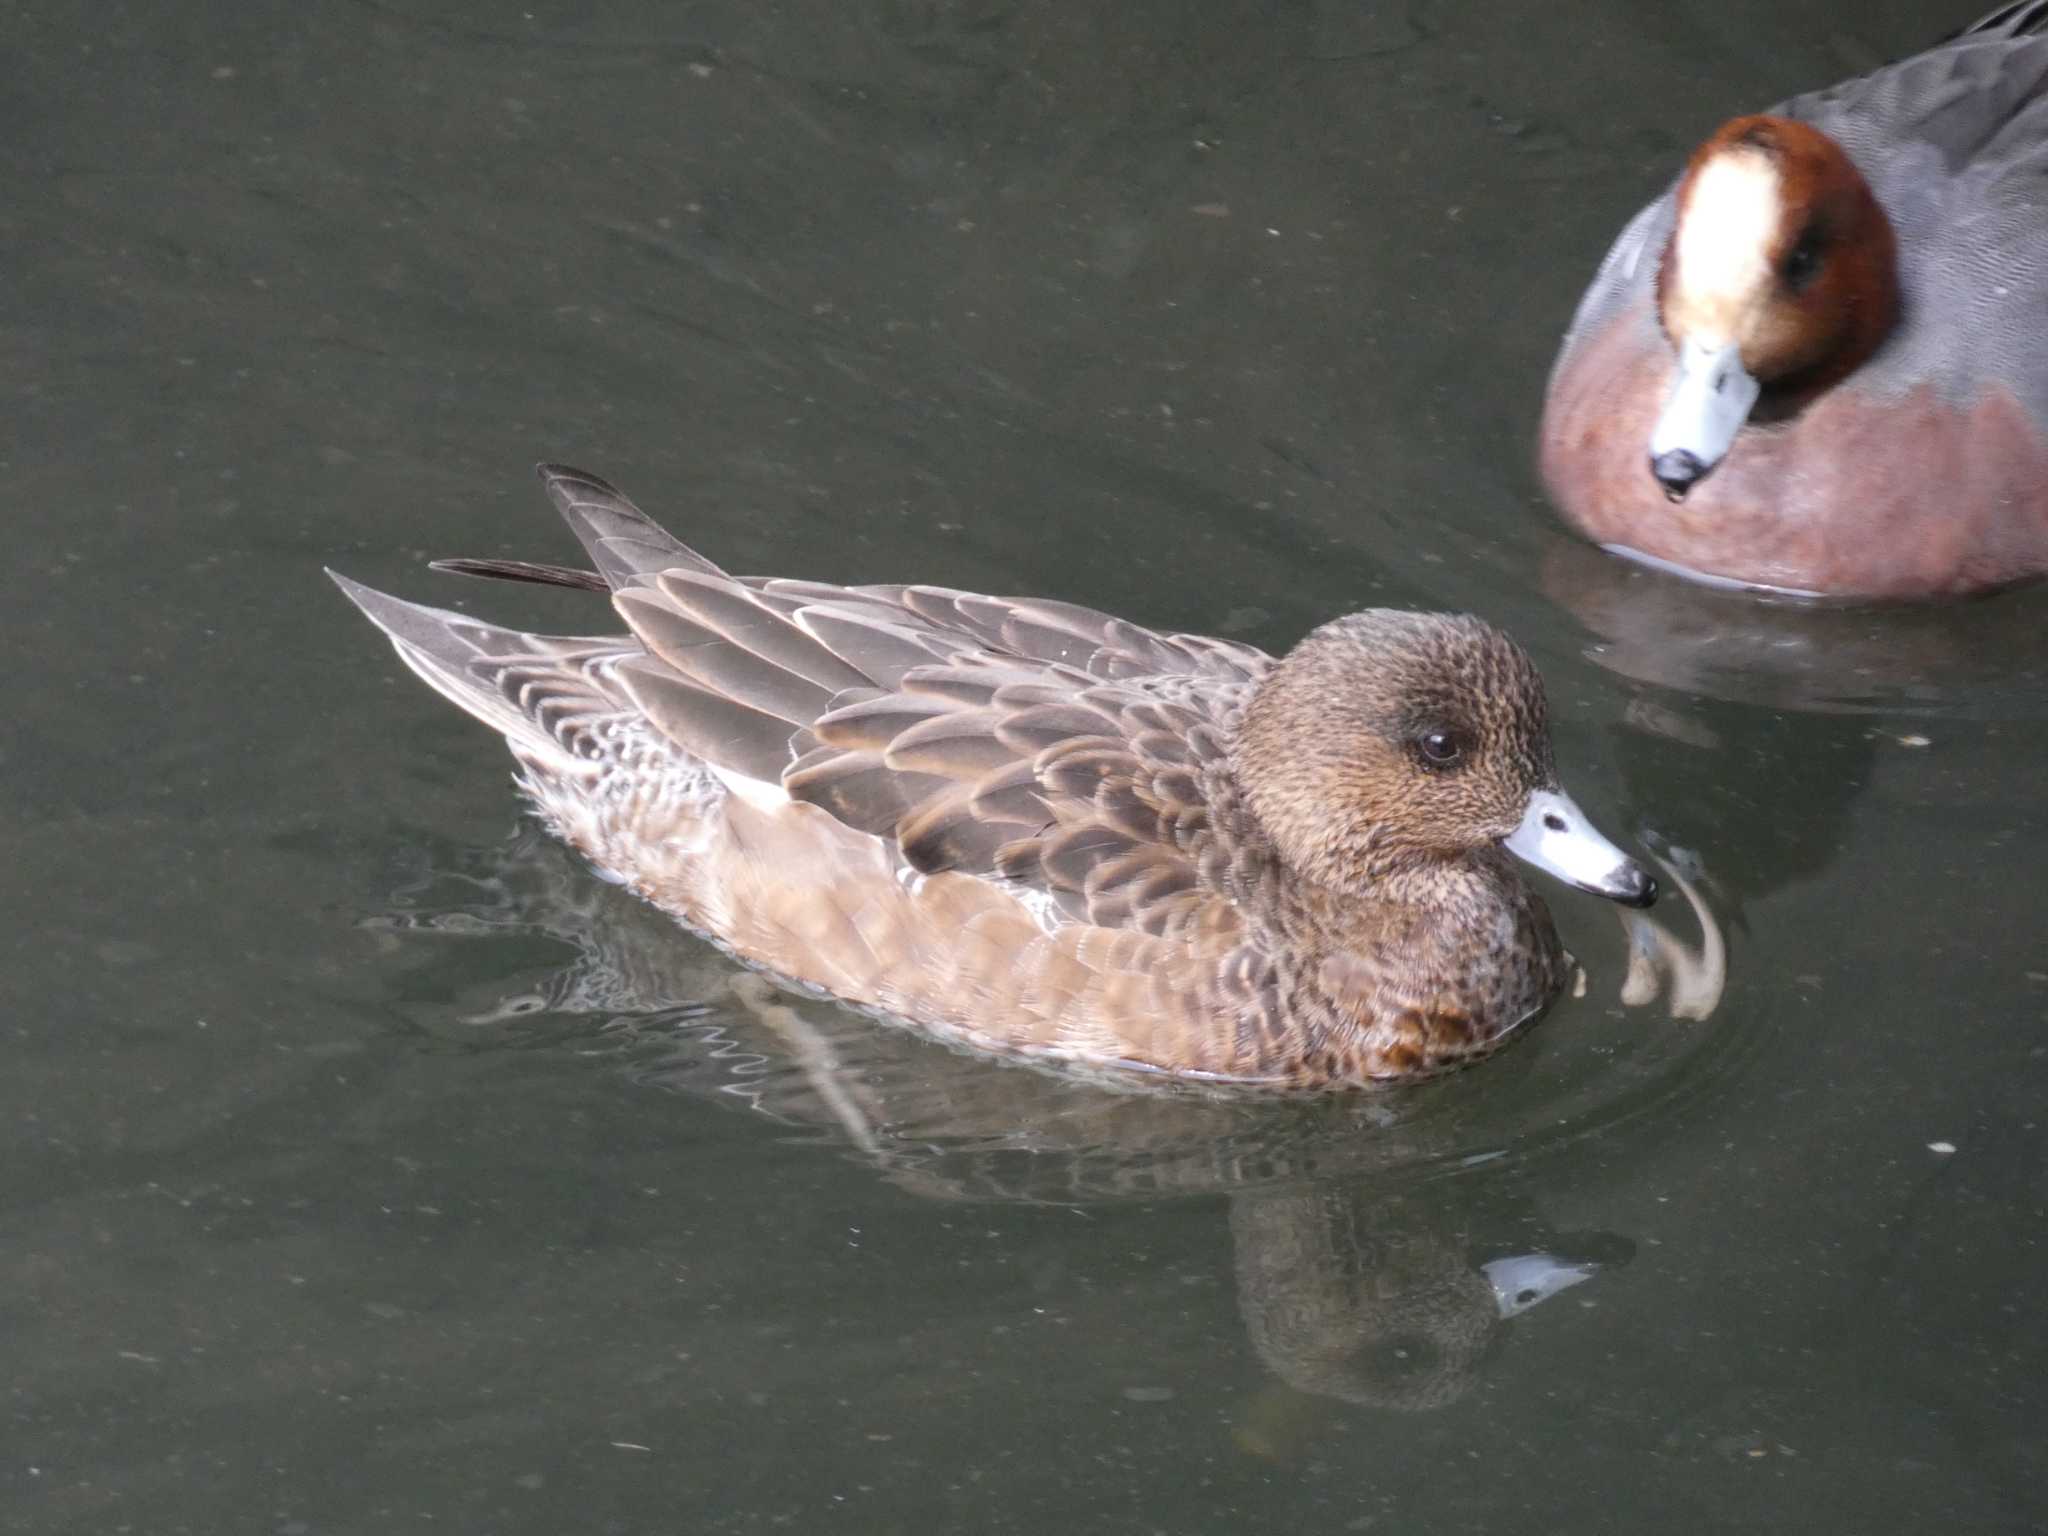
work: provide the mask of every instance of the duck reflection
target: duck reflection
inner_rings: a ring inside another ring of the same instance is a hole
[[[1658,688],[1666,702],[1693,697],[1804,714],[1928,713],[1952,717],[1984,717],[2018,710],[2038,715],[2048,680],[2048,635],[2039,623],[2039,605],[2023,595],[1945,606],[1858,605],[1810,601],[1714,587],[1626,561],[1582,543],[1560,538],[1547,544],[1541,567],[1542,591],[1600,639],[1591,658],[1617,675]]]
[[[1828,605],[1714,588],[1630,563],[1562,537],[1547,546],[1541,570],[1542,591],[1592,634],[1586,657],[1632,686],[1611,744],[1633,803],[1656,807],[1657,830],[1645,839],[1692,877],[1696,888],[1739,924],[1745,903],[1817,876],[1835,861],[1850,835],[1849,812],[1883,754],[1912,749],[1941,734],[1941,722],[2035,714],[2048,694],[2048,633],[2039,624],[2039,607],[2020,596],[1935,608]],[[1712,874],[1700,868],[1699,849],[1712,849]],[[1673,988],[1685,985],[1681,957]]]
[[[1631,1247],[1617,1237],[1550,1239],[1556,1248],[1477,1257],[1458,1238],[1457,1221],[1427,1202],[1381,1194],[1354,1183],[1331,1182],[1237,1193],[1230,1210],[1240,1315],[1256,1354],[1281,1381],[1298,1392],[1376,1407],[1419,1411],[1443,1407],[1464,1395],[1502,1338],[1507,1320],[1627,1259]]]
[[[1517,1317],[1629,1260],[1632,1245],[1613,1234],[1559,1235],[1542,1226],[1499,1159],[1467,1153],[1430,1090],[1292,1102],[1123,1092],[965,1054],[787,990],[680,935],[666,918],[592,876],[574,855],[529,826],[497,848],[441,856],[406,882],[392,911],[367,924],[380,930],[527,941],[540,934],[569,946],[568,961],[528,990],[473,1007],[473,961],[446,952],[413,973],[418,993],[459,1005],[457,1029],[490,1026],[613,1052],[642,1083],[767,1114],[800,1136],[850,1149],[901,1188],[934,1201],[1060,1204],[1220,1196],[1227,1203],[1239,1315],[1257,1357],[1292,1392],[1399,1411],[1439,1409],[1467,1393]],[[1261,1449],[1273,1410],[1255,1404],[1247,1432]]]

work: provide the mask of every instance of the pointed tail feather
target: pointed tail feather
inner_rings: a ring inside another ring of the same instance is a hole
[[[513,749],[555,758],[563,753],[582,758],[589,725],[631,708],[622,688],[608,686],[607,671],[621,658],[638,653],[638,646],[616,637],[549,637],[480,622],[461,613],[402,600],[368,587],[329,569],[326,574],[388,638],[402,661],[436,692],[504,736]]]
[[[651,573],[680,568],[724,577],[725,572],[661,528],[612,485],[596,475],[559,464],[544,463],[536,467],[547,493],[612,589],[632,585]]]

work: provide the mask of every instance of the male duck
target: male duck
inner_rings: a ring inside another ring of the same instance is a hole
[[[1655,883],[1588,825],[1557,784],[1539,674],[1514,642],[1474,617],[1360,612],[1318,628],[1281,661],[1231,641],[1162,634],[1078,606],[913,586],[861,586],[730,576],[664,532],[601,479],[546,465],[542,480],[598,572],[502,561],[444,562],[458,571],[606,590],[631,635],[565,639],[517,632],[336,580],[428,684],[506,736],[527,793],[558,835],[648,899],[766,969],[973,1047],[1219,1082],[1322,1088],[1423,1075],[1484,1055],[1550,1003],[1572,972],[1546,910],[1502,855],[1502,847],[1582,887],[1635,906],[1651,902]]]
[[[1927,53],[1722,126],[1696,152],[1673,188],[1628,223],[1582,300],[1551,375],[1541,433],[1540,470],[1565,515],[1597,543],[1698,576],[1808,593],[1920,599],[1994,588],[2048,573],[2048,29],[2048,2],[2033,0],[2004,8]]]

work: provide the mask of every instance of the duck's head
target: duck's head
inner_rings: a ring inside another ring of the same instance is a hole
[[[1555,773],[1542,681],[1531,659],[1499,629],[1469,616],[1370,609],[1326,624],[1303,639],[1259,686],[1233,745],[1233,763],[1255,813],[1292,871],[1331,888],[1365,892],[1496,845],[1582,889],[1636,907],[1655,900],[1655,880],[1598,832],[1564,792]]]
[[[1658,274],[1657,295],[1661,324],[1677,353],[1677,374],[1649,444],[1650,471],[1677,501],[1720,462],[1766,388],[1792,403],[1845,377],[1873,353],[1894,324],[1899,302],[1894,233],[1882,208],[1841,145],[1808,123],[1762,114],[1733,119],[1695,152],[1677,188],[1675,225]]]

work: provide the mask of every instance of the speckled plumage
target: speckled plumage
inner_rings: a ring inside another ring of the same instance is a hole
[[[664,533],[607,484],[573,470],[543,467],[546,486],[599,568],[597,574],[504,562],[453,562],[471,572],[610,590],[629,636],[564,639],[514,632],[340,582],[425,681],[507,737],[526,791],[556,832],[608,874],[762,968],[961,1043],[1098,1069],[1315,1089],[1428,1074],[1486,1054],[1553,1000],[1571,971],[1548,914],[1499,849],[1536,789],[1555,785],[1539,677],[1513,642],[1475,618],[1375,611],[1319,628],[1282,661],[1233,642],[1159,633],[1074,605],[913,586],[852,586],[729,576]],[[1412,743],[1434,729],[1462,745],[1455,772],[1420,762]]]

